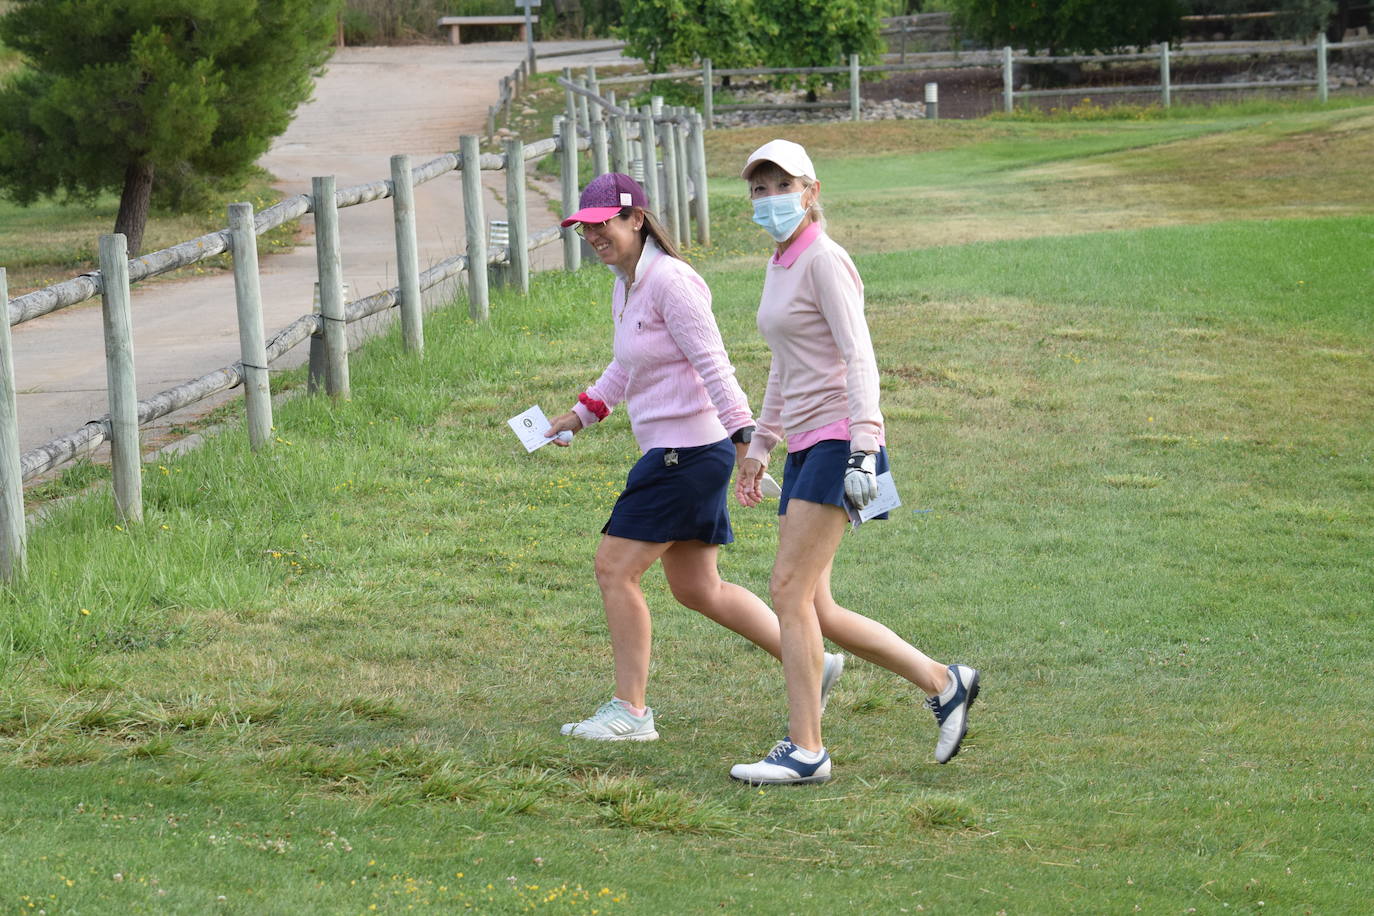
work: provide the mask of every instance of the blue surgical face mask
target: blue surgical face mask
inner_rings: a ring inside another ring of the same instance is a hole
[[[802,192],[797,192],[755,199],[754,204],[753,221],[764,229],[777,242],[782,242],[789,238],[804,217],[807,211],[801,204]]]

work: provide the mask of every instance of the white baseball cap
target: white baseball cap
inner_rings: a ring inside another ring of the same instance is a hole
[[[752,153],[741,173],[741,177],[747,179],[756,164],[765,161],[774,163],[789,175],[803,177],[817,181],[815,170],[811,160],[804,148],[800,144],[784,139],[775,139],[763,145]]]

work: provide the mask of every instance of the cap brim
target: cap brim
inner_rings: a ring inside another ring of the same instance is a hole
[[[771,160],[763,158],[749,160],[741,173],[741,178],[747,180],[754,169],[767,162],[771,162]]]
[[[619,215],[622,207],[589,207],[578,211],[561,222],[561,227],[568,227],[578,223],[603,223]]]

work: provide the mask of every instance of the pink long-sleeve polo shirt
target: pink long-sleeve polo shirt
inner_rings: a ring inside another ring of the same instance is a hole
[[[871,339],[864,314],[863,282],[847,252],[824,233],[819,223],[813,223],[791,244],[781,258],[773,256],[768,265],[756,321],[773,354],[761,415],[747,456],[766,463],[769,452],[786,436],[789,442],[837,437],[829,434],[847,423],[852,449],[874,452],[883,444],[884,427],[879,405],[879,378]]]
[[[693,447],[717,442],[753,421],[746,397],[735,376],[711,308],[711,293],[704,280],[685,262],[664,253],[649,237],[636,267],[634,283],[627,288],[624,273],[612,267],[617,277],[612,296],[612,315],[614,323],[613,360],[585,394],[611,408],[624,400],[641,453],[659,447]],[[586,427],[598,421],[596,416],[580,403],[572,407]]]

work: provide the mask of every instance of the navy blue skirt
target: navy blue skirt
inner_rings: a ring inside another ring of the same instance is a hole
[[[632,540],[660,543],[697,540],[710,544],[731,544],[733,537],[726,502],[731,474],[736,460],[736,448],[727,438],[715,443],[699,447],[655,448],[648,451],[632,468],[603,533]]]
[[[785,515],[789,499],[795,498],[820,504],[834,505],[843,509],[846,505],[843,481],[851,448],[851,440],[823,440],[808,448],[797,452],[789,452],[784,466],[778,515]],[[889,469],[885,447],[880,447],[876,457],[876,473],[881,474]],[[884,513],[873,518],[886,519],[888,515]]]

